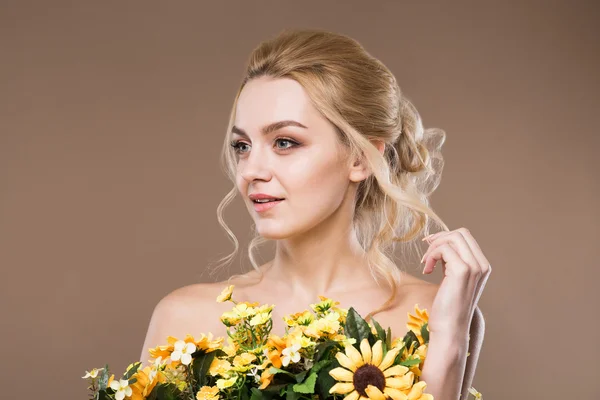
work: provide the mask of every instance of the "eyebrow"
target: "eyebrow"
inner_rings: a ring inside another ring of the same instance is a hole
[[[296,121],[290,120],[286,120],[275,122],[263,127],[260,131],[265,135],[269,134],[285,127],[290,126],[300,127],[305,129],[309,129],[302,124]],[[243,136],[248,137],[247,133],[243,129],[239,128],[234,125],[232,128],[232,132]]]

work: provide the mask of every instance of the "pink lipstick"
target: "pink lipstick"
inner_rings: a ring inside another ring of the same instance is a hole
[[[248,197],[252,200],[254,207],[255,211],[260,212],[264,212],[271,209],[284,200],[285,199],[281,198],[262,193],[257,193],[255,194],[250,194]]]

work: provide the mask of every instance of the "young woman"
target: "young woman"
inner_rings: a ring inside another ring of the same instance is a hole
[[[239,192],[254,222],[257,235],[248,249],[254,269],[227,282],[194,284],[177,289],[163,298],[154,309],[140,359],[147,363],[148,349],[165,343],[167,335],[183,337],[188,333],[212,332],[215,336],[227,336],[219,317],[231,307],[214,302],[224,286],[234,283],[236,300],[275,304],[273,334],[284,334],[283,316],[303,309],[323,295],[338,300],[343,308],[353,306],[363,317],[377,315],[377,322],[395,332],[406,333],[406,317],[416,304],[429,311],[430,342],[422,376],[427,384],[427,392],[440,400],[466,398],[473,379],[484,332],[484,319],[476,305],[492,268],[471,233],[465,228],[449,230],[428,205],[428,196],[437,187],[443,163],[440,151],[446,133],[433,129],[424,130],[419,114],[400,90],[393,74],[354,40],[343,35],[317,30],[289,30],[259,45],[251,55],[246,73],[233,105],[222,158],[235,186],[218,207],[219,220],[235,243],[235,252],[224,260],[229,262],[238,251],[238,242],[223,221],[222,210]],[[391,258],[397,242],[402,244],[405,257],[418,247],[419,239],[428,233],[433,222],[442,230],[426,237],[429,246],[423,257],[422,273],[430,274],[439,261],[445,275],[440,285],[430,284],[406,272],[406,265],[396,265]],[[275,258],[261,266],[256,263],[252,251],[259,244],[270,239],[276,242]]]

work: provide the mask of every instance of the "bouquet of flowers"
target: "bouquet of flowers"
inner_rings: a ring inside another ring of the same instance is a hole
[[[339,303],[328,298],[320,297],[320,302],[311,305],[311,309],[283,317],[287,326],[285,334],[281,337],[271,334],[273,305],[261,305],[257,303],[237,302],[232,298],[233,286],[227,286],[217,298],[218,302],[233,302],[233,309],[221,315],[221,321],[227,328],[227,345],[222,337],[213,339],[212,334],[195,337],[189,334],[183,339],[168,336],[166,344],[149,350],[152,364],[141,369],[141,362],[131,363],[119,379],[110,374],[108,366],[87,372],[83,378],[90,380],[90,399],[99,400],[342,400],[387,400],[432,400],[433,396],[424,392],[426,385],[420,378],[429,340],[428,313],[415,305],[415,313],[408,315],[407,334],[394,340],[390,329],[385,330],[374,320],[369,324],[352,308],[346,310],[338,307]],[[470,392],[480,399],[480,393]]]

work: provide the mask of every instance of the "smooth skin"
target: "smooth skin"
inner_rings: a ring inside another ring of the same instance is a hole
[[[187,334],[212,333],[226,338],[225,328],[218,318],[232,305],[216,303],[215,299],[226,285],[235,284],[234,297],[237,301],[253,301],[276,305],[273,314],[273,333],[282,335],[284,331],[283,315],[305,310],[322,295],[335,299],[345,308],[353,306],[362,316],[379,307],[392,295],[387,287],[378,285],[370,274],[352,224],[354,201],[359,183],[370,175],[368,169],[360,160],[351,159],[339,141],[335,129],[314,107],[303,87],[294,80],[262,77],[248,82],[238,98],[232,141],[237,153],[237,188],[261,236],[277,241],[274,258],[260,267],[263,278],[254,270],[229,282],[192,284],[175,290],[164,297],[154,309],[139,360],[148,365],[148,349],[166,343],[167,336],[183,337]],[[462,228],[449,232],[442,232],[430,237],[423,273],[431,273],[439,261],[445,271],[443,281],[437,286],[403,271],[394,306],[374,316],[383,327],[390,326],[398,336],[406,332],[407,312],[413,312],[415,303],[430,312],[430,343],[422,377],[428,384],[426,391],[441,399],[466,399],[474,374],[484,333],[484,320],[476,305],[491,269],[481,250],[467,229]],[[257,212],[248,195],[263,193],[285,200],[267,212]],[[382,152],[382,142],[373,142],[375,146]]]

